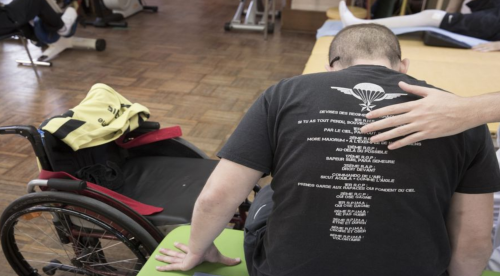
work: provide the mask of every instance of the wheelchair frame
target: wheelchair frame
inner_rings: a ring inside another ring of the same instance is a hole
[[[17,199],[6,208],[0,219],[1,234],[0,239],[5,256],[12,267],[18,274],[24,276],[39,275],[38,270],[33,268],[22,254],[15,241],[14,230],[18,223],[31,223],[32,218],[41,220],[52,221],[54,228],[49,227],[62,244],[72,244],[75,255],[70,261],[72,265],[63,264],[57,260],[52,260],[43,267],[44,274],[52,275],[59,270],[84,275],[101,275],[105,276],[134,275],[127,272],[119,273],[120,267],[115,268],[107,263],[105,253],[88,253],[88,248],[77,248],[91,240],[94,245],[93,251],[101,252],[102,247],[100,238],[121,241],[141,262],[147,259],[165,236],[161,230],[145,217],[113,197],[86,186],[86,181],[63,179],[33,179],[27,185],[27,194]],[[50,161],[44,147],[42,137],[36,128],[32,126],[9,126],[0,128],[0,134],[16,134],[28,139],[35,153],[41,169],[51,171]],[[193,145],[181,138],[168,139],[189,153],[190,157],[209,159],[207,155]],[[230,222],[234,224],[234,229],[242,229],[251,203],[247,200],[240,206],[238,211]],[[159,123],[145,122],[136,130],[132,134],[138,135],[159,129]],[[138,271],[144,263],[135,264],[131,271]],[[93,224],[92,232],[88,233],[85,223]],[[90,265],[81,262],[81,258],[91,258]],[[101,237],[94,233],[94,229],[104,230]],[[43,191],[35,193],[35,187],[39,187]],[[99,270],[99,266],[106,268],[106,271]],[[255,186],[254,192],[258,191],[259,187]],[[61,226],[60,221],[66,224]]]

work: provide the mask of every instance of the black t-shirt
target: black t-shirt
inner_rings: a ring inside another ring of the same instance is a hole
[[[271,173],[274,205],[262,244],[254,258],[254,264],[260,271],[259,275],[288,275],[394,276],[407,275],[430,276],[445,275],[451,256],[449,240],[445,222],[453,192],[468,193],[488,193],[500,190],[500,174],[493,146],[486,125],[449,137],[423,141],[394,151],[387,150],[387,143],[369,144],[369,135],[360,134],[359,128],[371,121],[364,118],[367,111],[390,105],[418,99],[418,97],[404,92],[398,86],[398,81],[427,86],[424,82],[381,66],[359,65],[341,71],[306,75],[283,80],[263,93],[249,110],[229,140],[219,153],[220,157],[266,173]]]

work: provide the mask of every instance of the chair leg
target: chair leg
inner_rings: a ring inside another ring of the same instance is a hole
[[[36,66],[36,65],[33,60],[27,45],[26,38],[24,36],[20,36],[20,38],[28,56],[32,67],[35,73],[37,80],[39,80],[39,76],[38,73]]]

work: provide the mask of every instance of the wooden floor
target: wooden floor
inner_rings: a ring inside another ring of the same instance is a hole
[[[281,79],[301,73],[314,44],[314,35],[290,33],[281,33],[278,28],[265,42],[261,33],[236,32],[224,33],[223,24],[232,18],[239,1],[233,0],[148,0],[146,4],[159,6],[159,12],[155,14],[145,12],[128,18],[128,29],[98,29],[93,27],[79,28],[77,35],[82,37],[105,38],[108,46],[105,52],[97,52],[81,50],[68,50],[55,59],[53,68],[39,68],[42,83],[38,83],[31,68],[16,65],[15,59],[26,59],[26,54],[18,41],[0,41],[0,126],[25,124],[37,126],[46,118],[62,113],[80,102],[92,85],[99,82],[110,85],[131,101],[140,103],[150,108],[152,115],[151,120],[160,122],[162,126],[181,125],[184,137],[214,158],[249,106],[263,90]],[[29,143],[20,137],[0,136],[0,214],[10,202],[25,194],[26,183],[37,176],[37,166]],[[0,252],[0,276],[14,275]],[[41,51],[33,46],[29,46],[36,57]]]

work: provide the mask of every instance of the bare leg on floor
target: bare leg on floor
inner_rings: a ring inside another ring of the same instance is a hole
[[[340,1],[339,8],[340,16],[344,26],[359,24],[363,24],[372,23],[383,25],[389,28],[417,27],[439,27],[443,19],[447,12],[440,10],[426,10],[422,12],[416,14],[404,16],[399,16],[379,19],[369,20],[365,20],[357,18],[349,11],[344,1]]]

